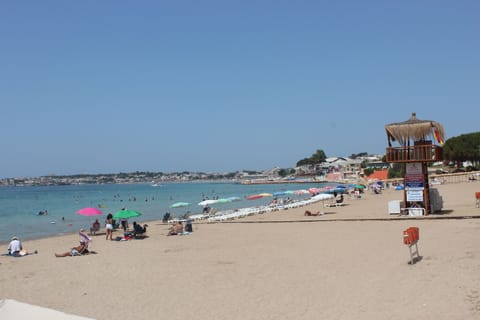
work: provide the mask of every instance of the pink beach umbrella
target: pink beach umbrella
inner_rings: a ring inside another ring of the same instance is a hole
[[[103,213],[101,210],[93,207],[89,207],[81,209],[76,212],[77,214],[85,216],[91,216],[102,215]]]

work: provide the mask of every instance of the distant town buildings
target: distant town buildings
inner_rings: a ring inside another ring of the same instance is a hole
[[[106,174],[87,174],[63,176],[52,175],[30,178],[10,178],[0,179],[0,186],[72,185],[87,184],[127,184],[144,183],[159,184],[166,182],[209,181],[224,181],[244,183],[263,182],[283,182],[287,181],[306,182],[315,182],[334,181],[343,182],[357,180],[362,176],[364,168],[385,169],[389,167],[389,164],[381,162],[381,156],[371,156],[367,157],[360,157],[353,159],[346,157],[333,157],[327,158],[325,162],[314,165],[308,165],[297,167],[290,171],[295,173],[284,176],[280,176],[281,168],[277,167],[262,171],[241,171],[226,173],[180,172],[171,173],[153,172],[141,172]]]

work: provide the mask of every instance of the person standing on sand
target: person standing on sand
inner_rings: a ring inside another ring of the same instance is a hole
[[[106,229],[106,240],[114,240],[112,239],[113,229],[113,217],[111,213],[110,212],[107,216],[105,223]]]

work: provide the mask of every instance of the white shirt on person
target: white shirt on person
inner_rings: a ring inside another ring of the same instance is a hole
[[[8,248],[9,253],[12,254],[15,252],[18,252],[22,250],[22,246],[20,241],[17,239],[13,240],[12,240],[9,245]]]

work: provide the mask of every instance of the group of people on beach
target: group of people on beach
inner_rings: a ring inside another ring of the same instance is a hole
[[[187,219],[185,222],[185,227],[182,222],[183,221],[177,221],[169,230],[167,234],[167,236],[179,235],[183,235],[192,233],[193,232],[193,228],[191,219]]]
[[[84,233],[82,228],[79,233],[80,237],[79,244],[62,253],[55,253],[55,257],[62,257],[82,255],[95,252],[88,250],[88,245],[91,238]],[[7,250],[7,256],[20,257],[32,254],[38,254],[37,250],[31,253],[29,253],[24,249],[21,241],[17,236],[13,236],[10,240]],[[185,225],[180,221],[178,221],[169,228],[167,236],[180,235],[185,235],[193,232],[192,220],[186,218]],[[135,221],[133,223],[133,231],[124,231],[124,236],[129,238],[141,236],[146,233],[148,225],[147,224],[141,225]],[[105,221],[106,233],[106,240],[113,240],[112,236],[114,227],[114,223],[112,214],[108,214]],[[90,235],[96,235],[100,228],[100,223],[97,218],[90,229]]]

